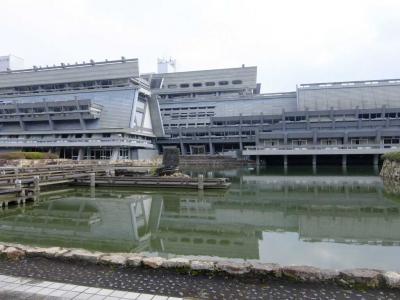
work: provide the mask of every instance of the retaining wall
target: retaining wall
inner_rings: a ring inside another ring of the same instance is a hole
[[[400,288],[400,273],[398,272],[369,269],[331,270],[317,268],[309,266],[282,266],[272,263],[263,263],[252,260],[232,260],[215,257],[185,256],[175,256],[171,255],[167,258],[155,256],[150,256],[143,253],[113,253],[93,252],[81,249],[75,249],[55,247],[47,248],[34,247],[17,244],[0,244],[0,255],[8,259],[14,260],[25,259],[31,257],[45,257],[51,259],[72,260],[83,261],[91,263],[108,265],[116,267],[145,267],[159,269],[165,268],[170,269],[174,269],[180,272],[186,272],[190,275],[195,275],[199,273],[225,273],[235,276],[252,276],[263,277],[266,279],[274,277],[282,277],[297,281],[306,282],[335,282],[349,287],[378,288]]]

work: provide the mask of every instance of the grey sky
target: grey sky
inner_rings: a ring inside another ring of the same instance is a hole
[[[258,66],[258,77],[263,86],[263,92],[292,91],[297,83],[390,78],[400,77],[400,1],[395,0],[299,1],[173,0],[157,1],[115,0],[111,1],[57,0],[0,0],[0,54],[11,53],[24,58],[26,66],[68,63],[92,59],[96,60],[115,59],[121,56],[139,58],[141,72],[156,71],[156,57],[172,57],[177,59],[179,71],[211,68],[236,67],[242,64]]]

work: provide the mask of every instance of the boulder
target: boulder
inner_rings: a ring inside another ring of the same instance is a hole
[[[355,285],[360,285],[368,287],[373,288],[379,287],[381,282],[383,278],[381,271],[372,269],[368,269],[358,268],[360,269],[356,269],[344,270],[340,272],[340,277],[347,283],[352,285],[357,284]]]
[[[69,252],[69,251],[70,250],[59,247],[42,248],[38,247],[25,247],[25,251],[28,256],[33,256],[52,257],[58,257],[63,255]]]
[[[200,271],[214,271],[215,269],[214,263],[210,261],[209,261],[194,260],[190,262],[190,266],[191,270]]]
[[[278,264],[270,263],[252,262],[250,265],[251,271],[255,273],[255,274],[264,275],[269,275],[277,277],[281,277],[282,275],[281,267]]]
[[[400,288],[400,273],[396,272],[390,272],[392,271],[383,273],[383,277],[387,286],[391,288]]]
[[[8,257],[6,258],[13,260],[17,260],[21,259],[25,257],[25,252],[21,250],[14,247],[9,247],[4,250],[3,249],[3,253]]]
[[[99,262],[106,264],[110,264],[122,266],[126,265],[127,261],[127,257],[123,255],[115,254],[111,254],[102,256],[99,258]]]
[[[190,262],[188,259],[184,258],[181,258],[177,257],[179,258],[174,258],[168,259],[163,261],[162,266],[162,267],[167,268],[189,268],[190,266]]]
[[[144,257],[142,261],[143,265],[153,268],[160,268],[163,264],[165,260],[164,258],[158,257],[146,257],[145,259]]]
[[[283,275],[289,278],[299,281],[315,282],[319,281],[323,281],[334,280],[339,276],[339,272],[334,270],[322,269],[310,266],[286,266],[281,269]]]
[[[220,261],[216,263],[216,269],[222,271],[226,272],[229,274],[235,275],[239,275],[247,273],[250,271],[250,264],[242,262],[226,261]]]
[[[3,252],[6,248],[6,246],[0,244],[0,252]]]
[[[59,256],[68,259],[74,259],[81,260],[94,263],[97,263],[101,257],[105,255],[104,253],[100,252],[91,252],[86,250],[80,249],[73,249],[68,252],[64,254],[63,254]]]
[[[127,265],[135,267],[141,266],[142,262],[143,256],[137,255],[131,254],[133,255],[128,255],[126,256],[127,260],[127,262],[126,260]]]

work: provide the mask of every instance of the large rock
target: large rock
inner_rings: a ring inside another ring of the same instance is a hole
[[[190,262],[188,259],[184,258],[181,258],[177,257],[179,258],[174,258],[168,259],[163,261],[162,266],[162,267],[167,268],[189,268],[190,266]]]
[[[383,277],[387,286],[391,288],[400,288],[400,273],[396,272],[385,272],[384,274],[383,272]]]
[[[213,271],[215,270],[215,266],[214,262],[208,261],[194,260],[190,262],[190,266],[191,270],[200,271]]]
[[[72,259],[81,260],[94,263],[97,263],[101,257],[105,255],[104,253],[100,252],[91,252],[86,250],[80,249],[73,249],[68,252],[59,256],[68,259]]]
[[[143,265],[153,268],[160,268],[163,264],[165,260],[164,258],[158,257],[146,257],[145,259],[144,257],[142,261]]]
[[[42,248],[38,247],[25,247],[25,251],[28,256],[35,256],[50,257],[48,258],[54,257],[58,257],[64,255],[69,252],[69,251],[70,250],[59,247]]]
[[[270,263],[252,262],[250,266],[252,272],[256,273],[254,274],[265,275],[269,275],[277,277],[281,277],[282,276],[282,272],[281,268],[278,264]]]
[[[6,248],[6,246],[0,244],[0,252],[3,252]]]
[[[250,264],[242,262],[226,261],[220,261],[216,263],[216,268],[217,270],[226,272],[233,275],[239,275],[247,273],[250,271]]]
[[[281,269],[284,276],[300,281],[314,282],[321,281],[333,280],[337,278],[339,274],[337,271],[331,270],[327,270],[314,267],[310,266],[286,266]]]
[[[355,269],[345,270],[341,271],[340,274],[341,278],[347,283],[353,285],[360,285],[373,288],[379,287],[383,278],[381,271],[377,270],[369,269],[358,268],[360,269]]]
[[[126,265],[127,261],[127,257],[123,255],[115,254],[108,254],[110,255],[105,255],[100,257],[98,261],[105,264],[109,264],[122,266]]]
[[[6,258],[13,260],[17,260],[21,259],[25,257],[25,252],[21,250],[14,247],[9,247],[4,250],[3,249],[3,253],[8,257]]]
[[[141,266],[143,258],[143,256],[133,254],[129,254],[126,256],[127,260],[127,265],[135,267]]]

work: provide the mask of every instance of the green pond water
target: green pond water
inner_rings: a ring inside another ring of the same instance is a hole
[[[237,169],[216,171],[202,170],[187,172],[195,176],[200,172],[209,177],[229,177],[232,183],[228,190],[208,190],[202,191],[181,189],[89,188],[76,188],[64,187],[60,190],[42,191],[37,202],[21,207],[14,206],[0,211],[0,241],[45,246],[77,247],[101,251],[124,252],[145,252],[164,256],[173,255],[193,255],[251,259],[288,265],[311,265],[319,267],[340,269],[359,267],[375,268],[400,271],[400,197],[389,193],[381,180],[372,169],[359,168],[349,169],[345,172],[335,168],[318,168],[316,172],[306,168],[289,168],[286,172],[282,169]]]

